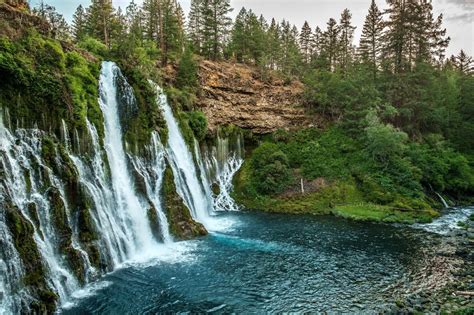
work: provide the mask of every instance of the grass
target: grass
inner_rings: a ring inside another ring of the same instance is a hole
[[[411,224],[419,222],[420,223],[430,223],[434,217],[438,216],[436,212],[428,210],[424,211],[403,211],[394,209],[388,206],[377,205],[369,203],[360,203],[358,204],[350,204],[337,206],[332,210],[332,214],[341,217],[359,221],[369,221],[393,223],[404,223]]]

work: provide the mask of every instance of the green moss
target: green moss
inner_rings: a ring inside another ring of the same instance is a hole
[[[0,40],[0,76],[10,80],[0,80],[0,105],[8,107],[11,115],[21,122],[21,127],[32,127],[36,125],[41,129],[59,134],[61,119],[63,119],[73,128],[84,131],[86,118],[96,125],[100,136],[103,137],[103,121],[98,102],[98,62],[87,60],[76,51],[65,52],[59,41],[47,38],[34,31],[28,31],[14,41],[2,36]]]
[[[129,117],[127,130],[125,130],[125,140],[134,153],[140,153],[140,151],[145,145],[150,144],[151,134],[154,130],[158,132],[163,143],[167,143],[168,133],[166,123],[156,101],[156,92],[148,82],[148,78],[137,69],[132,69],[126,65],[121,65],[123,72],[126,77],[128,82],[133,88],[135,97],[137,101],[138,109],[137,114],[133,117]]]
[[[188,118],[186,113],[180,112],[179,112],[174,116],[177,118],[179,127],[183,137],[185,141],[189,148],[194,148],[194,139],[195,139],[193,131],[189,124]],[[191,149],[192,153],[194,151]]]
[[[65,257],[67,262],[79,281],[85,284],[85,271],[82,257],[72,246],[72,231],[70,227],[64,202],[58,189],[54,188],[50,188],[48,192],[48,198],[50,205],[50,214],[52,218],[52,222],[58,238],[59,250]]]
[[[67,54],[66,58],[67,70],[65,77],[66,84],[69,90],[69,94],[73,109],[71,122],[73,127],[84,130],[86,125],[86,118],[95,125],[101,138],[104,136],[103,122],[103,118],[98,101],[98,65],[94,63],[90,63],[78,53],[73,51]]]
[[[193,132],[194,136],[198,141],[202,141],[206,137],[207,131],[207,119],[203,112],[197,111],[187,112],[186,114],[189,126]]]
[[[182,90],[171,87],[167,87],[165,90],[169,103],[173,105],[174,108],[178,111],[185,111],[185,112],[194,110],[194,104],[196,100],[196,97],[194,93],[191,93],[185,90]]]
[[[170,231],[175,238],[182,240],[191,239],[197,236],[207,235],[207,232],[203,225],[193,220],[189,211],[185,205],[181,197],[177,193],[173,173],[170,167],[168,166],[165,172],[163,187],[164,205],[170,228]]]

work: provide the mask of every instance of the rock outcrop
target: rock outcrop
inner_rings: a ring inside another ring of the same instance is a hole
[[[265,81],[261,79],[261,73],[254,67],[236,63],[222,62],[201,61],[199,73],[201,92],[196,105],[206,114],[210,131],[215,132],[218,126],[233,125],[250,130],[257,134],[267,134],[280,129],[290,130],[320,124],[306,114],[302,104],[303,83],[297,81],[287,82],[272,75]]]
[[[50,30],[49,24],[40,18],[31,14],[29,11],[28,1],[20,0],[0,0],[0,35],[4,35],[10,38],[16,38],[25,30],[29,28],[34,28],[42,34],[47,35]]]
[[[9,5],[18,9],[26,9],[30,6],[28,6],[28,1],[24,0],[0,0],[0,3],[5,3]]]

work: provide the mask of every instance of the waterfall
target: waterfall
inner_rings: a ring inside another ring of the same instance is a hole
[[[186,143],[182,135],[166,96],[163,92],[161,88],[152,82],[149,83],[156,87],[157,95],[157,101],[158,105],[162,111],[168,128],[168,142],[166,148],[167,159],[172,168],[178,193],[183,199],[187,207],[189,208],[194,219],[202,223],[207,229],[212,228],[213,222],[211,217],[214,213],[212,198],[206,191],[198,176],[198,171],[193,156]]]
[[[15,211],[31,225],[33,242],[40,258],[33,266],[43,265],[45,273],[44,289],[57,293],[59,305],[65,305],[80,287],[97,279],[103,272],[112,271],[127,261],[144,261],[158,256],[171,246],[176,251],[161,200],[161,193],[167,160],[172,169],[178,193],[183,199],[194,219],[212,230],[223,223],[213,219],[216,210],[238,210],[230,196],[232,177],[242,164],[242,147],[239,138],[235,150],[228,140],[219,138],[215,148],[201,152],[198,142],[194,144],[195,157],[186,144],[167,100],[161,89],[157,86],[157,102],[164,115],[169,131],[168,144],[163,146],[158,133],[153,131],[149,144],[143,148],[143,156],[128,155],[124,147],[123,130],[128,115],[133,115],[137,111],[133,91],[118,67],[113,62],[103,62],[99,84],[99,103],[104,119],[104,140],[100,139],[96,127],[86,119],[82,137],[77,128],[69,130],[66,120],[61,121],[58,139],[55,135],[36,129],[18,129],[12,131],[7,109],[3,118],[0,110],[0,315],[6,313],[32,312],[28,307],[38,298],[37,292],[23,281],[31,267],[15,242],[15,230],[10,230],[8,215]],[[86,212],[89,228],[98,235],[85,240],[80,220]],[[220,192],[214,195],[210,187],[217,183]],[[168,246],[158,246],[162,242]]]
[[[449,205],[443,196],[438,193],[435,194],[439,197],[439,198],[443,205],[445,209],[450,207],[449,206]]]
[[[105,137],[104,141],[111,172],[113,191],[117,208],[114,210],[125,215],[123,224],[129,226],[132,230],[133,238],[127,240],[127,248],[130,252],[132,257],[137,255],[152,254],[155,250],[156,241],[154,240],[145,209],[135,192],[135,188],[132,182],[131,176],[128,169],[127,160],[123,145],[122,132],[118,109],[117,84],[117,78],[123,78],[119,68],[113,62],[103,62],[100,77],[100,96],[99,103],[104,116],[105,126]],[[127,85],[125,91],[128,95],[129,101],[134,97],[132,88]]]
[[[239,207],[235,202],[230,195],[233,189],[232,181],[234,176],[242,166],[243,162],[243,140],[240,134],[233,137],[228,137],[224,138],[218,135],[215,146],[210,147],[205,147],[204,162],[205,160],[202,173],[206,173],[207,181],[211,183],[210,185],[216,185],[218,191],[214,193],[214,208],[218,211],[237,211],[241,209]]]
[[[18,208],[21,213],[34,227],[34,240],[43,259],[43,263],[47,269],[47,282],[57,293],[62,300],[66,300],[67,296],[78,289],[78,282],[66,266],[64,259],[59,253],[58,239],[51,217],[51,206],[47,196],[49,190],[43,190],[49,183],[60,184],[51,171],[43,162],[41,156],[41,141],[42,133],[38,130],[19,130],[14,134],[10,133],[1,122],[0,127],[0,163],[2,167],[3,175],[0,192],[2,197],[0,201],[4,204],[9,201]],[[11,270],[6,278],[8,282],[2,286],[12,288],[21,284],[21,263],[18,263],[18,256],[12,249],[2,250],[3,255],[9,256],[1,259],[8,264],[7,269]],[[34,208],[39,222],[35,223],[31,209]],[[2,221],[2,231],[6,228]],[[11,262],[17,266],[8,266]],[[9,283],[12,279],[16,283]],[[2,206],[3,212],[6,208]],[[2,217],[6,214],[2,213]]]
[[[100,232],[101,241],[100,245],[103,254],[107,259],[108,270],[112,270],[123,261],[127,259],[127,254],[133,241],[133,236],[130,229],[127,226],[127,221],[123,212],[116,211],[116,206],[114,193],[110,183],[106,162],[103,158],[102,150],[100,147],[99,140],[96,128],[87,120],[88,131],[92,144],[92,150],[89,164],[86,157],[81,157],[70,154],[70,157],[74,163],[78,171],[81,184],[91,199],[94,207],[92,209],[91,214],[95,225]]]
[[[143,178],[147,194],[158,216],[161,235],[164,244],[173,242],[170,233],[167,219],[162,207],[160,197],[160,192],[162,185],[165,166],[165,159],[164,150],[157,132],[153,132],[151,144],[146,147],[149,156],[145,159],[137,157],[130,157],[134,167],[138,174]]]

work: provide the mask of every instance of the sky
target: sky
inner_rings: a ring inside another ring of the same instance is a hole
[[[252,10],[257,14],[263,14],[268,21],[273,17],[279,20],[286,19],[300,28],[306,20],[314,30],[317,25],[324,29],[327,21],[332,17],[338,20],[341,12],[346,8],[350,9],[353,15],[353,25],[357,26],[355,38],[357,44],[360,35],[362,26],[371,0],[231,0],[231,5],[234,9],[233,18],[243,6]],[[451,42],[447,55],[456,54],[463,48],[469,55],[474,56],[474,0],[432,0],[435,13],[444,15],[444,24],[451,38]],[[75,10],[79,4],[89,5],[90,0],[45,0],[45,3],[52,5],[70,21]],[[112,0],[115,6],[126,7],[131,0]],[[178,0],[187,14],[189,10],[190,0]],[[385,8],[385,0],[376,0],[380,8]],[[36,5],[40,0],[30,0],[31,5]],[[143,0],[135,0],[137,4]]]

